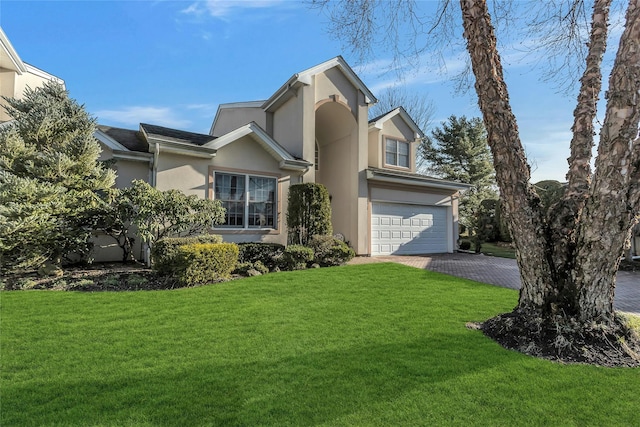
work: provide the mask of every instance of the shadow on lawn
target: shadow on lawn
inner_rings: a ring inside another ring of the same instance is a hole
[[[462,324],[459,332],[452,334],[425,332],[425,338],[415,341],[347,348],[342,350],[307,353],[279,360],[267,360],[245,364],[226,364],[220,360],[203,360],[185,369],[179,365],[172,370],[158,370],[152,366],[143,371],[115,371],[110,378],[95,380],[96,373],[88,373],[85,381],[33,381],[29,386],[4,390],[2,425],[30,424],[91,425],[151,425],[158,426],[181,425],[308,425],[332,421],[353,413],[371,411],[418,389],[427,392],[444,381],[462,389],[456,378],[517,361],[521,356],[511,352],[495,352],[497,345],[484,338],[480,332],[465,330]]]

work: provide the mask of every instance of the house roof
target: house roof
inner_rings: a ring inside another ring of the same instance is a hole
[[[424,132],[418,126],[413,119],[406,111],[403,107],[398,107],[390,111],[380,115],[370,120],[369,121],[369,127],[371,128],[376,127],[374,128],[382,129],[384,123],[394,117],[399,115],[412,130],[416,135],[417,138],[424,138],[425,136]]]
[[[160,126],[142,123],[140,125],[140,130],[147,136],[161,141],[188,144],[198,146],[202,146],[210,142],[216,138],[210,135],[209,135],[173,129]]]
[[[110,148],[117,149],[125,149],[131,151],[149,153],[149,145],[142,135],[139,131],[101,125],[97,126],[99,132],[107,136],[111,141],[106,138],[100,138],[100,133],[96,135],[97,138],[108,145],[112,140],[122,147],[115,146]]]
[[[411,185],[457,191],[462,191],[470,189],[473,185],[450,181],[449,181],[420,174],[407,172],[384,169],[369,167],[366,171],[368,180],[373,181]]]
[[[205,145],[217,151],[225,146],[234,142],[245,136],[249,135],[254,140],[258,143],[273,157],[279,161],[279,165],[281,169],[298,170],[304,170],[313,165],[305,160],[298,159],[293,156],[284,148],[279,144],[264,130],[260,126],[254,122],[249,123],[220,137]]]
[[[141,123],[140,128],[141,133],[149,144],[149,151],[157,156],[160,151],[165,152],[203,158],[211,158],[216,156],[216,150],[206,145],[216,138],[208,135],[190,132],[149,124]]]
[[[263,105],[263,110],[268,110],[273,107],[277,107],[292,96],[298,88],[304,85],[310,85],[312,82],[312,77],[316,75],[332,68],[337,67],[353,85],[364,93],[367,104],[375,104],[377,99],[348,64],[341,55],[331,59],[294,75],[271,96]]]

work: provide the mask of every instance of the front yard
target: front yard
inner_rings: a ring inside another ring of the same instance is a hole
[[[481,321],[512,309],[518,299],[515,291],[394,264],[385,263],[278,273],[190,289],[128,292],[73,292],[27,291],[1,292],[1,398],[0,425],[147,426],[252,425],[372,425],[640,425],[640,370],[557,364],[505,350],[478,331],[466,329],[465,322]]]

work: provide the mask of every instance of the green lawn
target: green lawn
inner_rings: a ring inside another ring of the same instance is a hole
[[[515,249],[514,249],[503,243],[499,244],[488,242],[486,242],[481,244],[481,253],[486,255],[507,258],[516,259]]]
[[[514,308],[517,292],[394,264],[370,264],[275,274],[194,289],[109,293],[26,291],[1,293],[1,344],[0,426],[130,426],[189,426],[326,425],[334,426],[533,425],[592,426],[640,425],[640,369],[607,368],[556,364],[503,349],[477,331],[465,329],[465,321],[479,321]]]

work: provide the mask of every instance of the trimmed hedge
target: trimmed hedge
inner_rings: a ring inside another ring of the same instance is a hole
[[[231,273],[237,265],[238,255],[238,246],[233,243],[196,243],[185,245],[178,247],[175,259],[175,267],[174,274],[180,283],[186,286],[192,286],[210,283],[224,279],[229,278]]]
[[[153,269],[160,274],[166,275],[170,275],[176,267],[176,257],[180,246],[199,243],[204,244],[204,243],[217,244],[222,243],[222,236],[218,235],[211,234],[207,235],[202,235],[185,237],[165,238],[159,240],[153,245],[151,253],[153,265]]]
[[[274,243],[251,242],[249,243],[238,243],[239,255],[238,259],[239,263],[255,263],[259,262],[263,265],[268,268],[269,271],[274,271],[279,265],[280,259],[285,250],[285,246],[280,244]]]
[[[355,256],[355,251],[351,248],[343,241],[332,236],[314,235],[310,240],[308,245],[314,252],[314,262],[323,267],[344,265]]]
[[[311,248],[300,245],[290,245],[286,247],[281,259],[281,268],[284,270],[302,270],[307,268],[307,264],[313,260],[314,253]]]

